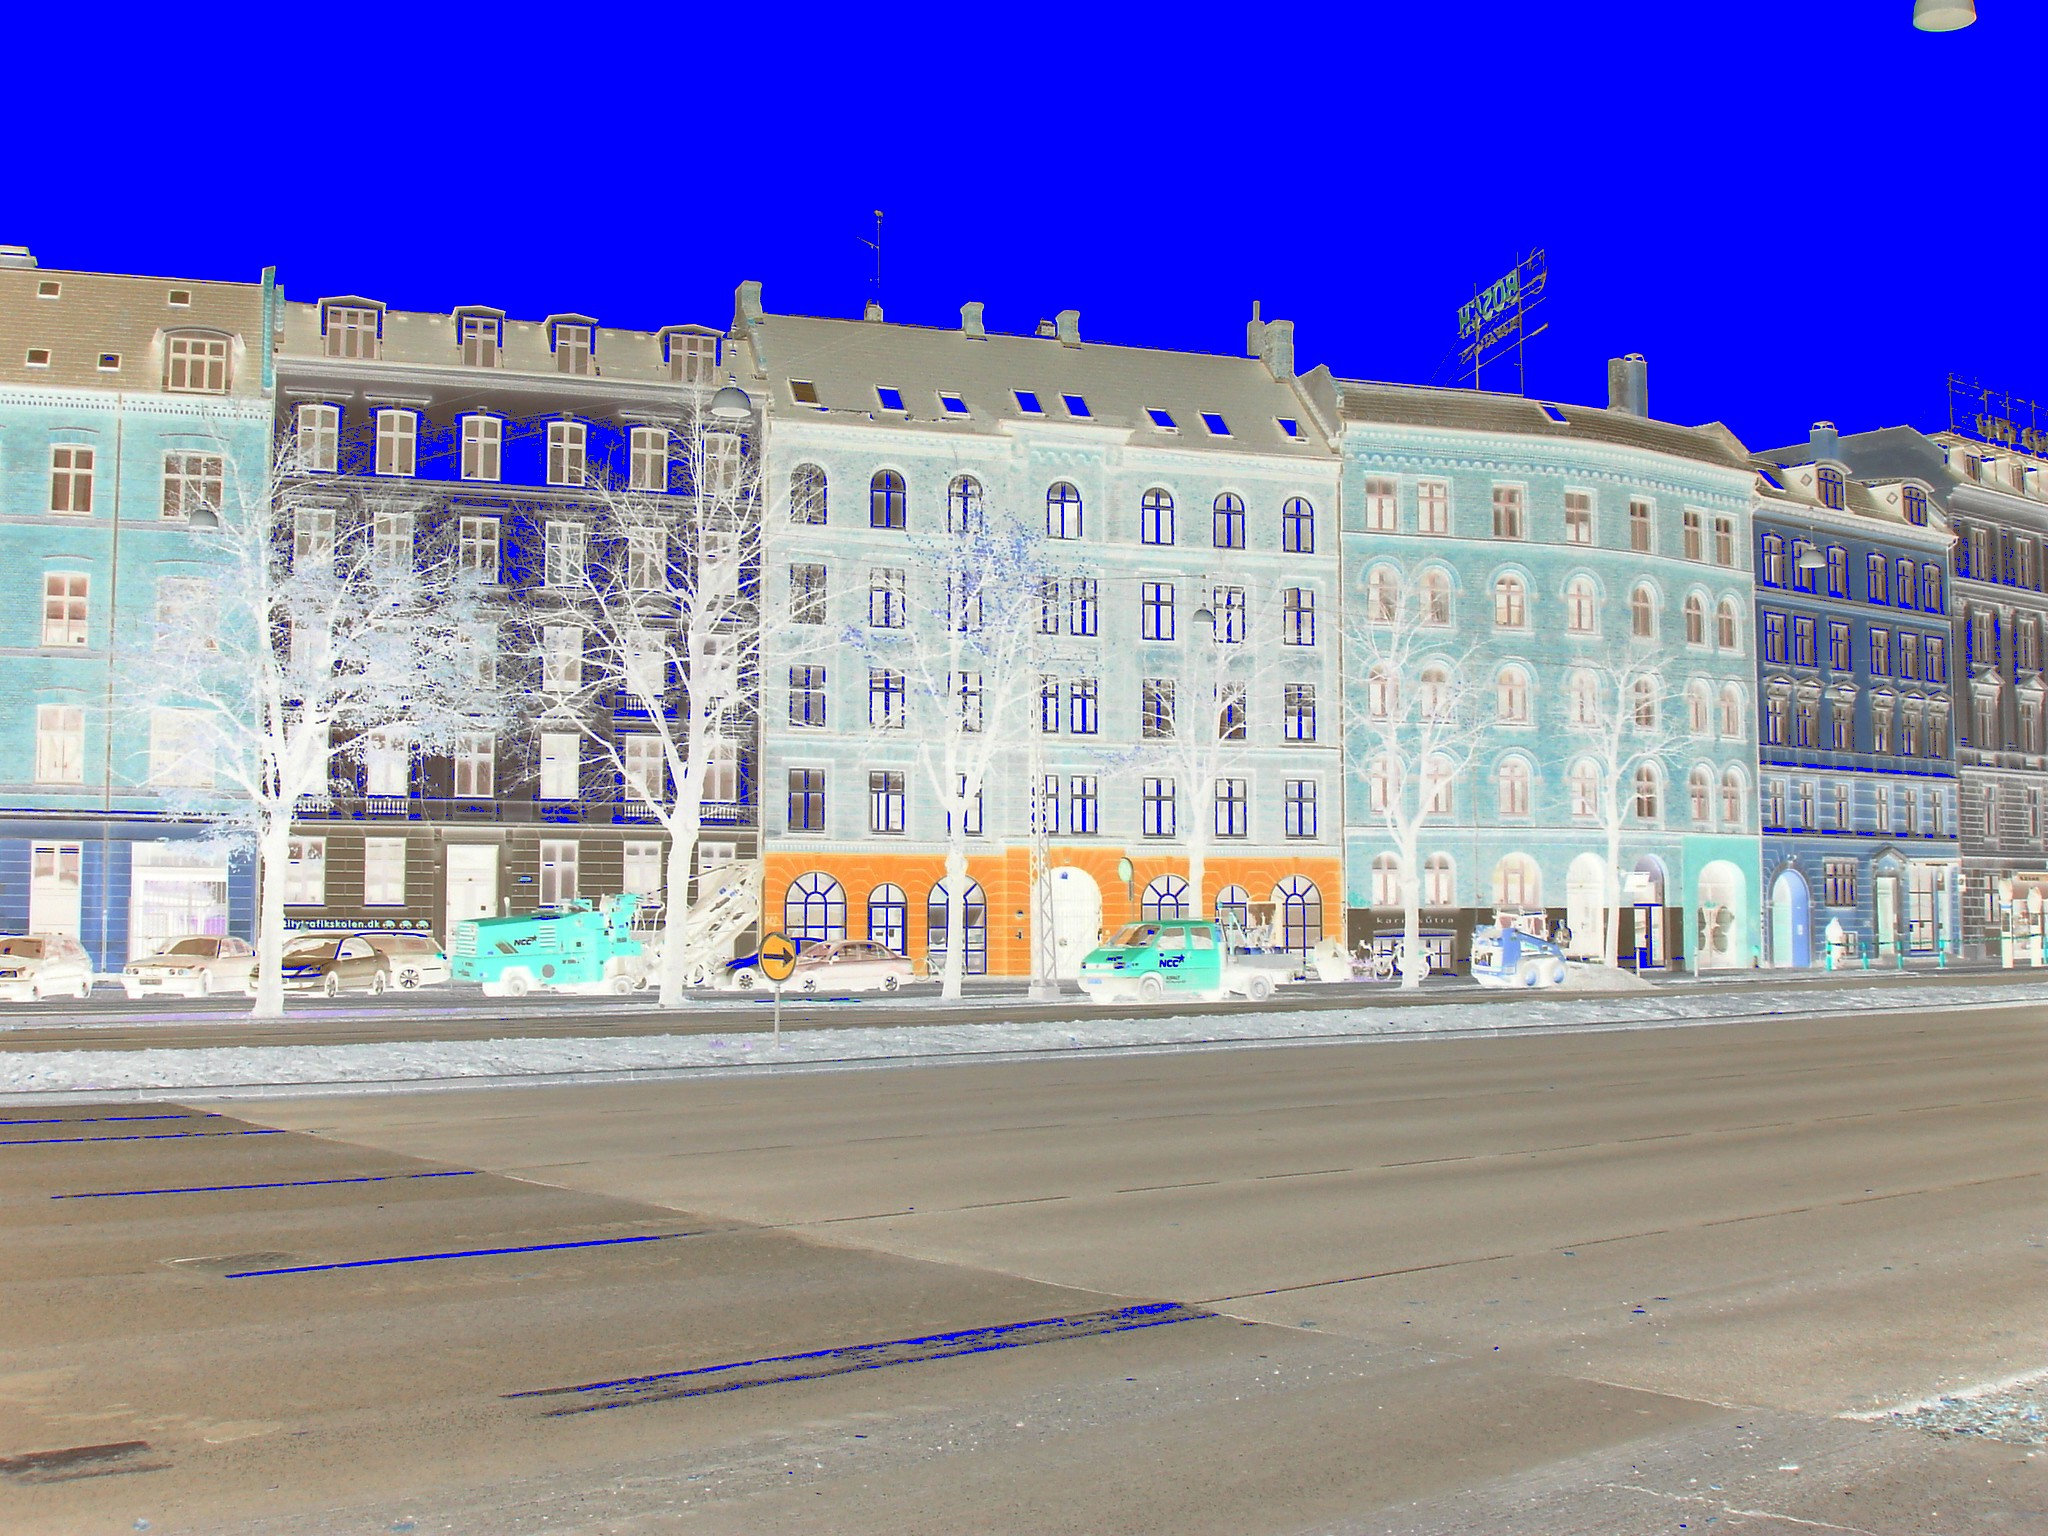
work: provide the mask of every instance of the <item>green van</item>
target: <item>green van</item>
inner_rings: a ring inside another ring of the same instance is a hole
[[[1085,957],[1078,976],[1084,994],[1096,1003],[1156,1002],[1178,997],[1211,1001],[1238,994],[1258,1003],[1270,997],[1277,986],[1292,978],[1298,966],[1294,956],[1287,952],[1233,950],[1218,922],[1174,919],[1133,923]]]

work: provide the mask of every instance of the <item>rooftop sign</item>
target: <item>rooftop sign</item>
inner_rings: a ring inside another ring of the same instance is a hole
[[[1477,389],[1481,368],[1504,357],[1512,348],[1526,384],[1521,348],[1525,341],[1547,329],[1547,325],[1527,326],[1528,312],[1543,300],[1547,281],[1546,252],[1538,249],[1525,258],[1459,308],[1460,361]]]
[[[1998,447],[2048,458],[2048,408],[1950,375],[1948,381],[1950,430]]]

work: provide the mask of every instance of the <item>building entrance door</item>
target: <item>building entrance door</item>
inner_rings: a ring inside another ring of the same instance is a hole
[[[1796,870],[1786,869],[1777,876],[1772,888],[1771,963],[1778,968],[1808,968],[1811,963],[1810,907],[1806,882]]]
[[[499,850],[496,844],[450,843],[446,849],[446,926],[442,939],[444,946],[452,945],[456,926],[459,922],[497,916]]]

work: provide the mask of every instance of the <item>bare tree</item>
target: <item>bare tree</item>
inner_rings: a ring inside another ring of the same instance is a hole
[[[283,1009],[281,961],[292,821],[303,799],[319,800],[334,791],[337,771],[379,742],[401,752],[447,750],[465,736],[498,730],[505,705],[492,680],[490,611],[481,585],[462,571],[457,545],[430,492],[416,482],[306,473],[295,435],[285,434],[260,479],[236,474],[231,453],[219,503],[190,510],[195,554],[188,572],[159,580],[152,636],[129,665],[126,706],[147,720],[152,747],[136,778],[161,792],[172,813],[209,821],[220,839],[255,846],[259,881],[257,1017],[276,1017]]]
[[[1044,583],[1052,577],[1040,535],[1007,511],[987,506],[979,484],[962,476],[949,494],[948,528],[911,539],[897,623],[849,629],[844,638],[870,665],[872,723],[882,729],[915,731],[917,761],[931,796],[945,816],[947,919],[941,979],[943,997],[957,998],[963,986],[969,842],[981,834],[984,793],[996,765],[1029,749],[1023,733],[1038,728],[1029,706],[1039,683],[1038,634]]]
[[[1381,824],[1394,847],[1404,922],[1400,969],[1404,988],[1419,987],[1428,970],[1420,945],[1422,895],[1421,846],[1424,828],[1451,819],[1459,782],[1466,777],[1474,743],[1488,725],[1488,710],[1470,678],[1470,654],[1445,655],[1446,617],[1431,610],[1429,597],[1394,585],[1375,586],[1345,624],[1345,672],[1363,686],[1346,687],[1346,728],[1349,753],[1366,768],[1367,813]]]
[[[1567,677],[1567,730],[1580,749],[1566,773],[1576,812],[1587,802],[1605,837],[1602,964],[1614,966],[1618,956],[1622,898],[1621,842],[1626,828],[1661,822],[1673,783],[1671,758],[1685,734],[1681,724],[1684,697],[1666,684],[1649,646],[1635,642],[1617,654],[1575,666]]]
[[[758,891],[758,866],[726,871],[700,889],[695,913],[687,898],[706,803],[736,800],[743,755],[754,736],[758,695],[759,473],[746,418],[725,419],[701,402],[653,444],[642,434],[628,481],[592,480],[587,496],[593,515],[573,541],[567,537],[518,617],[510,652],[532,685],[538,727],[579,743],[573,764],[542,764],[542,775],[562,771],[579,799],[583,795],[583,746],[620,797],[667,834],[658,973],[662,1005],[679,1006],[690,981],[728,956],[747,891]]]

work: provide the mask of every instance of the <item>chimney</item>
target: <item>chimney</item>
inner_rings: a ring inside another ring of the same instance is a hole
[[[1056,334],[1055,322],[1049,319],[1041,319],[1037,324],[1035,333],[1038,338],[1053,338]]]
[[[1609,361],[1608,370],[1609,410],[1648,418],[1647,389],[1647,364],[1643,355],[1632,353]]]
[[[1076,347],[1081,345],[1078,310],[1067,309],[1058,312],[1054,320],[1055,333],[1063,346]]]
[[[0,268],[34,268],[37,264],[28,247],[16,245],[0,245]]]
[[[1289,382],[1294,378],[1295,369],[1294,322],[1286,319],[1264,323],[1259,356],[1276,382]]]
[[[1251,318],[1247,325],[1246,343],[1248,356],[1262,358],[1264,354],[1264,327],[1261,317],[1261,302],[1254,299]]]
[[[863,319],[869,322],[881,322],[885,319],[881,303],[877,300],[871,299],[865,303]]]
[[[983,315],[985,305],[977,300],[963,304],[960,311],[963,335],[971,339],[986,339],[987,335]]]
[[[1813,424],[1810,437],[1810,453],[1813,460],[1841,460],[1839,436],[1835,423],[1829,421],[1820,421]]]

